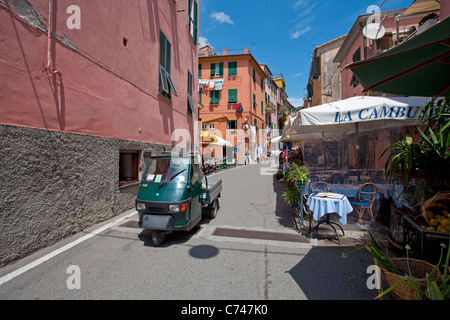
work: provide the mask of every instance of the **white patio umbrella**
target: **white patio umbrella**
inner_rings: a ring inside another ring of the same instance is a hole
[[[343,100],[301,110],[293,122],[285,127],[281,141],[286,142],[295,142],[327,139],[332,140],[340,140],[351,134],[359,134],[359,132],[365,132],[394,127],[414,125],[417,123],[417,118],[421,107],[431,100],[430,98],[414,97],[391,97],[389,98],[383,97],[359,96]]]

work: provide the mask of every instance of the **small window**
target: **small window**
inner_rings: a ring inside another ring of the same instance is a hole
[[[210,70],[210,75],[213,76],[223,76],[223,62],[219,62],[221,63],[211,63]]]
[[[119,168],[119,184],[120,186],[135,182],[138,182],[139,178],[138,172],[139,164],[139,151],[131,151],[125,150],[127,151],[120,151]]]
[[[228,103],[237,103],[237,89],[228,89]]]
[[[202,124],[202,130],[207,130],[208,128],[208,124]]]
[[[237,120],[227,120],[227,129],[230,129],[237,130],[238,126],[237,128]]]
[[[193,79],[192,75],[189,70],[188,72],[188,76],[187,93],[187,109],[188,113],[193,114],[195,114],[195,108],[194,103],[192,97]]]
[[[214,123],[210,123],[209,125],[209,129],[211,130],[215,129],[215,124]]]

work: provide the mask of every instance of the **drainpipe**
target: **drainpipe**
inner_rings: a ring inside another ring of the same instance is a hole
[[[395,43],[396,47],[399,43],[399,22],[401,14],[399,14],[395,17],[396,27],[396,45]]]
[[[53,0],[49,0],[49,14],[47,31],[49,32],[47,34],[48,38],[47,57],[47,65],[44,69],[53,74],[60,74],[60,70],[53,70],[52,66],[50,65],[52,64],[51,59],[52,61],[51,49],[52,39],[51,41],[52,23],[53,1]]]

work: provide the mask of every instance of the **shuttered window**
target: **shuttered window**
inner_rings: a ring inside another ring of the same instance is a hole
[[[171,45],[170,43],[161,30],[160,33],[160,53],[159,60],[160,64],[159,69],[159,93],[170,99],[171,95],[171,92],[177,96],[178,96],[177,92],[171,78],[170,71],[171,73]]]
[[[237,89],[228,89],[228,103],[237,103],[238,99],[237,101]]]
[[[189,0],[188,6],[189,10],[189,31],[193,39],[194,43],[198,44],[197,43],[198,37],[198,6],[197,1]]]
[[[210,71],[210,75],[213,76],[223,76],[223,71],[224,65],[223,67],[223,62],[219,62],[221,63],[211,63]]]
[[[228,62],[228,75],[230,76],[237,75],[237,62]]]
[[[213,104],[219,104],[219,95],[220,91],[218,90],[211,90],[210,93],[210,103]]]

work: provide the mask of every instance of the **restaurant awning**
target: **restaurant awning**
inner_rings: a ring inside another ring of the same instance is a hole
[[[422,106],[431,100],[430,98],[414,97],[392,97],[388,98],[382,97],[359,96],[301,110],[291,124],[287,125],[283,131],[282,142],[292,142],[318,140],[340,140],[351,134],[388,128],[415,125]]]
[[[409,40],[383,53],[368,59],[356,62],[348,65],[365,89],[364,91],[374,91],[398,95],[432,97],[450,96],[450,17],[448,17],[434,26]]]

